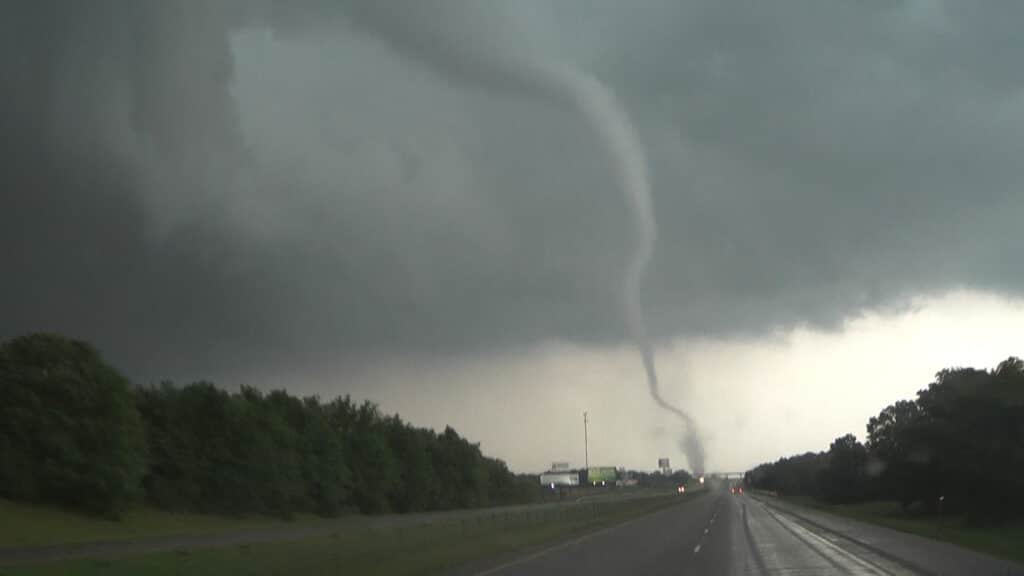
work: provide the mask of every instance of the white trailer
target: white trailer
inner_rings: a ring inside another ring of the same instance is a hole
[[[575,472],[549,472],[541,474],[539,478],[540,484],[554,488],[556,486],[579,486],[579,474]]]

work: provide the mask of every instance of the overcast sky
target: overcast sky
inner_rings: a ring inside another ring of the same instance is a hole
[[[0,337],[47,329],[90,340],[138,382],[197,378],[375,400],[418,425],[453,426],[519,470],[537,470],[553,460],[581,461],[581,411],[593,415],[594,462],[650,468],[659,455],[681,463],[675,421],[657,410],[645,390],[641,363],[628,337],[618,292],[632,246],[633,225],[606,156],[583,117],[542,98],[472,81],[460,58],[438,59],[422,47],[441,45],[459,54],[507,55],[564,62],[594,74],[619,96],[647,151],[659,239],[640,296],[656,346],[665,395],[694,413],[707,437],[708,467],[740,469],[796,451],[825,448],[833,436],[862,432],[867,416],[926,385],[934,371],[954,365],[990,367],[1011,353],[1022,323],[1024,103],[1020,2],[709,2],[585,0],[490,2],[427,0],[423,2],[42,0],[17,2],[0,23],[0,157],[2,161]]]

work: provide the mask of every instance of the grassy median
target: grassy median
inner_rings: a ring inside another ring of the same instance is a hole
[[[424,525],[383,528],[332,534],[296,541],[191,551],[187,550],[117,558],[68,561],[2,568],[2,575],[122,575],[236,574],[259,575],[294,574],[354,574],[371,573],[385,575],[437,573],[468,563],[480,564],[526,550],[544,546],[620,523],[690,499],[700,494],[672,495],[621,501],[599,502],[503,512],[499,509],[460,519],[448,519]]]
[[[301,515],[289,520],[264,516],[231,517],[214,515],[172,513],[149,508],[136,508],[126,513],[122,519],[115,521],[73,513],[54,507],[24,504],[0,499],[0,547],[18,547],[80,543],[94,541],[118,541],[161,536],[214,534],[248,529],[282,527],[320,523],[330,521],[310,515]]]

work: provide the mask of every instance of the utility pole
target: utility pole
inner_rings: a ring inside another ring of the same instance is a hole
[[[589,470],[589,458],[588,435],[588,415],[586,411],[584,411],[583,415],[585,434],[585,469]]]

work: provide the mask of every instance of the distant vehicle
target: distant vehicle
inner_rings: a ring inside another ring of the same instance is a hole
[[[587,481],[593,486],[601,486],[614,485],[617,479],[617,469],[613,467],[592,467],[587,470]]]
[[[679,485],[677,488],[677,493],[681,494],[685,493],[685,486],[683,485]]]
[[[733,486],[730,489],[731,494],[743,495],[743,488],[740,486]]]
[[[579,486],[579,474],[575,472],[553,472],[541,474],[539,478],[540,484],[549,486],[552,490],[557,486]]]

